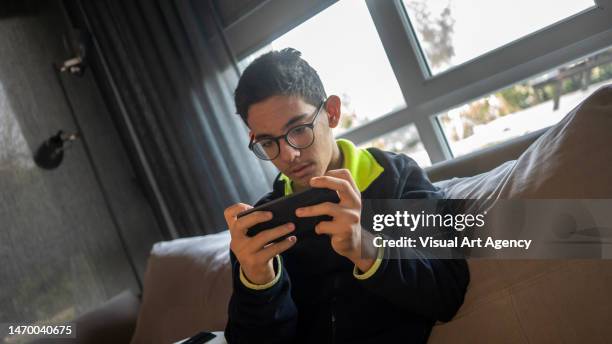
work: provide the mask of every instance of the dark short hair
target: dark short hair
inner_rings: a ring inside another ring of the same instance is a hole
[[[286,48],[279,51],[271,51],[259,57],[248,66],[241,76],[234,94],[236,110],[246,124],[249,107],[270,97],[280,95],[299,96],[307,103],[317,106],[327,97],[322,83],[317,73],[306,61],[301,58],[301,54],[298,50],[291,48]]]

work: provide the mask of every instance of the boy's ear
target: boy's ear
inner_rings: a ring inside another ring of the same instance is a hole
[[[325,105],[325,109],[327,113],[329,128],[333,128],[337,127],[340,122],[341,112],[341,101],[339,97],[335,95],[332,95],[328,97]]]

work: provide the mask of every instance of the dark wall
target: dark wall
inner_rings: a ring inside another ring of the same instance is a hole
[[[0,322],[50,320],[60,321],[72,318],[96,306],[124,289],[140,292],[138,281],[143,275],[148,254],[152,244],[161,239],[159,226],[149,204],[137,182],[132,168],[95,81],[89,71],[81,78],[66,74],[61,76],[85,141],[78,141],[67,151],[62,166],[49,172],[36,167],[32,160],[32,152],[48,137],[61,129],[70,132],[78,130],[51,64],[69,57],[61,40],[67,25],[56,1],[46,1],[43,6],[30,13],[19,12],[18,16],[0,15]],[[111,205],[110,211],[104,200],[105,190]],[[86,147],[90,150],[93,162],[88,158]]]

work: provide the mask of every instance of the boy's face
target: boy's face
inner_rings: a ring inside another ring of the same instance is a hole
[[[334,107],[339,100],[333,95],[323,107],[314,124],[314,142],[308,148],[302,149],[293,148],[283,139],[279,140],[280,154],[271,162],[284,174],[300,186],[307,187],[312,177],[323,175],[328,169],[335,144],[331,129],[337,125],[339,117],[339,102],[337,112]],[[259,138],[265,136],[270,136],[274,137],[286,134],[288,130],[298,125],[309,123],[313,120],[317,107],[307,103],[297,96],[286,96],[280,95],[270,97],[249,107],[247,120],[251,137]]]

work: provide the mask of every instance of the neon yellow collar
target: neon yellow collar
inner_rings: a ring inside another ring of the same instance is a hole
[[[373,181],[377,179],[384,170],[384,169],[376,160],[368,150],[356,147],[352,142],[345,139],[338,139],[336,142],[343,155],[343,168],[348,169],[356,183],[361,193],[368,188]],[[285,196],[293,193],[292,182],[290,178],[283,174],[278,178],[284,182],[284,192]]]

